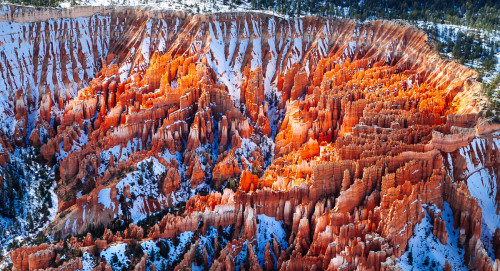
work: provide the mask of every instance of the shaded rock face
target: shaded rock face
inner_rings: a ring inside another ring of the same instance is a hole
[[[73,45],[72,37],[90,36],[90,43],[74,47],[63,60],[74,69],[81,66],[84,74],[58,77],[32,74],[38,94],[29,99],[26,92],[15,94],[15,141],[28,136],[30,144],[41,146],[42,158],[59,165],[58,197],[60,214],[47,230],[49,234],[85,234],[81,249],[95,246],[101,252],[116,244],[133,240],[171,240],[186,232],[196,233],[184,252],[171,261],[178,270],[202,263],[214,270],[232,270],[236,267],[293,270],[313,269],[320,270],[387,270],[397,268],[396,259],[404,254],[415,227],[424,218],[427,209],[441,209],[446,201],[452,210],[466,266],[483,270],[498,268],[498,225],[484,218],[485,209],[498,211],[498,178],[499,144],[494,125],[478,123],[479,103],[472,98],[481,88],[472,78],[476,73],[458,64],[440,59],[428,45],[426,35],[409,25],[380,21],[362,24],[353,21],[321,18],[284,19],[264,14],[239,14],[193,15],[158,11],[117,8],[79,18],[63,19],[56,17],[54,25],[41,30],[41,23],[21,18],[16,19],[29,34],[60,32]],[[133,224],[120,233],[106,230],[103,236],[86,235],[90,225],[109,224],[116,219],[136,222],[186,200],[185,211],[163,215],[148,231]],[[26,271],[32,263],[43,269],[53,254],[43,252],[44,257],[30,256],[48,247],[18,249],[12,254],[15,268]],[[468,181],[478,164],[493,179],[486,204],[478,198]],[[220,228],[232,230],[228,241],[220,243],[216,254],[200,236]],[[432,217],[433,233],[442,244],[447,244],[446,222],[437,213]],[[262,226],[283,223],[285,234],[261,238]],[[150,258],[135,254],[137,267],[156,264]],[[8,89],[18,89],[23,84],[3,77]],[[30,114],[38,111],[39,124],[29,126]],[[39,66],[21,69],[48,70],[45,62]],[[64,70],[63,64],[56,62],[51,70]],[[453,263],[443,261],[442,268],[454,268]],[[108,266],[101,261],[97,267],[104,271]]]

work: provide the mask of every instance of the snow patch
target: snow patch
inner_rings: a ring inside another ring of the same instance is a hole
[[[113,203],[110,196],[111,188],[105,188],[101,190],[98,195],[98,203],[103,204],[105,209],[110,209],[114,210],[115,206],[114,201]]]
[[[123,243],[121,244],[111,246],[104,250],[100,253],[100,257],[104,257],[105,258],[107,263],[111,265],[113,270],[120,270],[123,268],[127,268],[130,262],[129,258],[125,255],[127,243]]]
[[[458,248],[458,244],[459,228],[453,229],[453,215],[448,203],[444,202],[443,212],[442,217],[445,222],[448,234],[447,245],[441,244],[437,237],[432,234],[433,225],[431,224],[431,220],[425,208],[425,216],[421,222],[416,225],[414,230],[414,234],[407,243],[407,251],[399,260],[398,265],[404,270],[419,270],[442,269],[447,261],[451,264],[453,270],[468,270],[463,262],[464,251],[463,248]]]
[[[259,265],[263,266],[264,256],[266,243],[270,242],[269,243],[272,248],[273,242],[273,237],[277,240],[280,245],[280,249],[283,250],[288,247],[288,243],[286,239],[286,233],[284,229],[284,223],[281,221],[276,221],[274,217],[270,217],[262,214],[257,216],[258,221],[257,226],[257,248],[256,252],[259,263]],[[276,263],[280,255],[275,255],[271,248],[271,253],[272,253]]]

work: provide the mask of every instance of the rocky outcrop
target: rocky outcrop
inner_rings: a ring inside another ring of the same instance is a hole
[[[20,248],[12,252],[11,257],[13,264],[13,270],[24,271],[29,270],[29,271],[33,270],[44,269],[50,267],[51,263],[55,258],[56,255],[55,250],[52,246],[45,244],[44,245],[31,247],[26,247]]]

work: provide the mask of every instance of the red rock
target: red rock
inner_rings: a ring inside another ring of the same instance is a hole
[[[29,268],[30,271],[32,270],[36,270],[45,268],[49,267],[52,260],[54,260],[55,256],[55,252],[51,249],[46,249],[48,250],[43,250],[33,253],[28,256]]]
[[[446,245],[447,243],[448,234],[447,234],[445,221],[444,221],[440,218],[436,218],[433,223],[433,233],[440,241],[443,245]]]
[[[271,253],[272,253],[270,249],[269,243],[266,243],[265,249],[264,260],[263,266],[264,265],[263,269],[267,271],[268,270],[274,270],[274,266],[275,262],[274,258]]]
[[[44,269],[50,266],[51,261],[55,260],[56,254],[53,248],[47,244],[42,244],[44,245],[38,246],[24,247],[17,249],[12,252],[11,257],[13,265],[13,270],[31,270]]]
[[[243,191],[244,192],[254,191],[257,187],[259,180],[258,176],[253,174],[249,171],[248,170],[244,170],[241,175],[240,179],[239,190]]]
[[[229,178],[234,178],[240,176],[240,169],[236,158],[233,151],[230,151],[224,159],[221,159],[220,155],[218,159],[220,161],[215,166],[212,173],[212,176],[215,182],[215,186],[218,187],[225,181]]]
[[[451,265],[446,259],[445,265],[443,269],[443,271],[451,271],[453,270]]]
[[[91,233],[87,233],[87,234],[84,240],[83,241],[83,246],[87,247],[89,246],[93,246],[95,243],[92,237]]]
[[[245,103],[246,109],[247,114],[253,122],[257,122],[258,117],[259,113],[259,109],[262,105],[265,100],[264,93],[264,88],[261,68],[257,66],[257,69],[253,70],[250,73],[249,68],[245,68],[245,77],[242,83],[240,99]]]
[[[124,233],[124,238],[127,239],[142,239],[144,236],[144,232],[143,228],[132,223],[131,223]]]
[[[306,143],[305,143],[301,153],[302,158],[305,159],[306,159],[317,156],[320,154],[320,149],[319,145],[317,141],[313,139],[308,139],[310,140]]]
[[[95,245],[96,245],[99,251],[101,251],[108,248],[108,245],[106,240],[103,240],[99,239],[95,241]]]
[[[180,187],[180,183],[181,179],[177,169],[173,168],[169,168],[166,175],[164,180],[163,181],[162,192],[167,195],[179,189]]]

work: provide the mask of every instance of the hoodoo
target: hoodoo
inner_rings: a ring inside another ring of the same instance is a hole
[[[425,33],[406,23],[385,21],[362,23],[351,20],[315,17],[287,18],[260,13],[219,13],[203,15],[144,8],[75,8],[64,10],[26,8],[4,5],[0,24],[12,23],[11,27],[0,27],[0,86],[10,98],[1,101],[2,152],[13,152],[13,146],[37,146],[44,164],[54,168],[57,214],[44,230],[51,242],[19,248],[10,253],[14,270],[32,270],[52,267],[56,270],[74,270],[88,267],[103,270],[126,268],[140,270],[188,270],[203,266],[207,270],[399,270],[400,259],[408,259],[413,244],[427,229],[427,238],[436,240],[436,251],[450,255],[433,263],[446,269],[500,270],[500,229],[499,200],[500,126],[484,119],[478,114],[484,105],[476,72],[455,62],[441,58],[432,47]],[[7,54],[7,47],[17,52]]]

